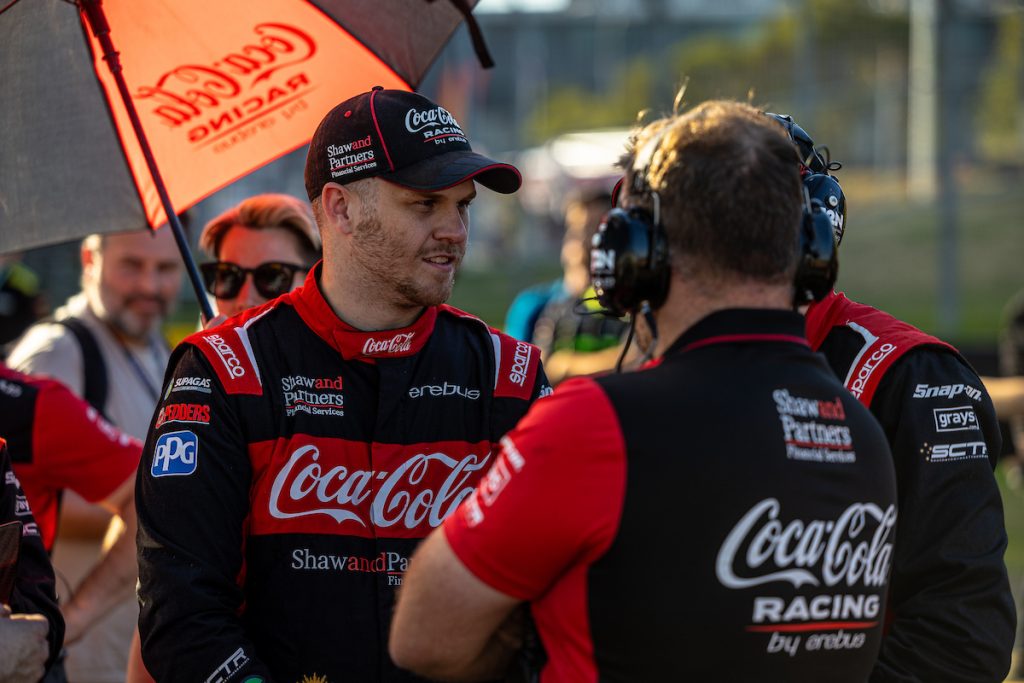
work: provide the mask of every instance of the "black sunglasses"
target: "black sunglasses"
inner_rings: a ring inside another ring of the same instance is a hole
[[[217,261],[199,265],[202,274],[206,290],[215,297],[221,299],[233,299],[238,295],[249,272],[253,277],[253,282],[260,295],[268,299],[273,299],[291,290],[295,274],[309,269],[304,266],[280,262],[265,262],[254,268],[244,268],[232,262]]]

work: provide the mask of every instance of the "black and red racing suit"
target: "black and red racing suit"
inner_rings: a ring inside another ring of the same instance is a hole
[[[387,638],[395,595],[414,547],[468,495],[491,464],[498,440],[522,417],[533,400],[550,391],[535,347],[492,330],[478,319],[446,306],[428,308],[411,327],[364,333],[341,323],[321,295],[317,267],[301,289],[186,340],[173,354],[164,393],[143,456],[138,478],[139,542],[142,655],[148,670],[160,681],[243,681],[255,676],[278,681],[403,681],[420,679],[395,667],[387,654]]]
[[[897,478],[900,518],[897,531],[890,596],[889,626],[871,682],[1003,681],[1008,670],[1014,638],[1015,610],[1003,559],[1007,542],[1001,500],[992,470],[1000,452],[1001,439],[992,404],[978,375],[951,346],[873,308],[851,301],[841,294],[833,294],[807,311],[807,336],[813,348],[822,352],[837,375],[882,424],[893,454]]]

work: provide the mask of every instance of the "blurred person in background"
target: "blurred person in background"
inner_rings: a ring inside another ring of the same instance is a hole
[[[30,326],[47,313],[48,307],[39,286],[39,279],[36,273],[22,263],[17,254],[0,255],[0,362],[6,355],[8,345],[19,337]]]
[[[554,385],[566,377],[596,373],[613,368],[627,323],[602,311],[590,282],[590,264],[591,242],[604,216],[611,207],[611,192],[601,188],[585,188],[576,191],[567,202],[564,219],[565,229],[561,251],[563,276],[554,282],[534,286],[520,293],[512,302],[506,316],[505,332],[517,338],[540,346],[549,378]]]
[[[44,546],[49,553],[53,553],[61,498],[67,492],[73,492],[90,502],[97,503],[119,517],[123,530],[112,542],[110,549],[89,571],[79,584],[62,596],[61,609],[66,622],[65,638],[68,643],[75,642],[123,599],[124,586],[133,584],[136,577],[134,484],[142,443],[118,430],[102,418],[95,409],[54,380],[34,378],[12,370],[0,363],[0,434],[4,434],[15,471],[34,514]]]
[[[65,680],[58,659],[64,635],[64,622],[57,604],[54,573],[43,545],[38,526],[12,467],[4,438],[0,438],[0,681],[7,683],[35,683],[42,680],[48,683],[61,683]]]
[[[199,238],[199,246],[216,260],[200,266],[207,291],[215,298],[217,315],[229,317],[277,297],[301,285],[311,267],[321,257],[321,240],[308,204],[292,196],[281,194],[262,194],[247,199],[226,211],[205,226]]]
[[[599,282],[602,301],[627,311],[649,304],[658,334],[652,337],[658,363],[642,371],[567,381],[541,402],[502,440],[498,458],[476,490],[414,554],[393,622],[390,649],[397,664],[442,680],[485,680],[512,654],[513,631],[506,619],[519,604],[528,601],[549,659],[540,674],[541,681],[797,681],[864,682],[874,662],[881,638],[896,509],[894,469],[884,435],[868,411],[849,395],[804,339],[804,319],[792,309],[795,288],[804,291],[812,249],[797,250],[798,235],[823,235],[833,256],[828,220],[805,212],[795,155],[785,134],[750,105],[714,100],[643,126],[628,157],[623,208],[610,214],[594,249]],[[615,248],[643,241],[644,262]],[[843,548],[839,558],[825,548]]]
[[[125,433],[144,440],[159,396],[170,351],[161,333],[161,326],[173,309],[182,283],[183,264],[170,229],[87,236],[81,245],[82,289],[57,310],[53,320],[33,325],[14,346],[7,360],[11,367],[25,373],[59,380]],[[68,648],[66,663],[69,678],[76,683],[121,683],[125,676],[128,650],[138,613],[132,581],[124,586],[121,604]],[[95,565],[104,548],[104,534],[109,531],[111,539],[124,531],[105,508],[87,503],[70,490],[63,496],[59,537],[53,561],[58,572],[76,586]]]
[[[887,629],[878,662],[871,676],[871,683],[1002,682],[1009,668],[1014,638],[1016,612],[1003,558],[1007,543],[1002,504],[993,471],[1001,450],[1001,437],[992,402],[979,376],[954,347],[876,309],[847,299],[843,293],[834,291],[806,311],[807,336],[814,350],[821,352],[846,387],[872,412],[885,430],[896,465],[900,518],[897,530]],[[789,117],[769,114],[787,130],[798,149],[805,188],[831,212],[837,246],[845,236],[847,203],[837,180],[828,172],[837,168],[815,148],[811,137]]]
[[[311,268],[321,257],[321,240],[309,204],[289,195],[271,193],[253,196],[226,210],[207,224],[199,236],[199,247],[216,260],[199,265],[207,290],[215,301],[215,318],[205,325],[208,329],[249,308],[260,305],[300,286]],[[139,637],[136,629],[129,659],[127,681],[137,683],[153,680],[142,661]]]

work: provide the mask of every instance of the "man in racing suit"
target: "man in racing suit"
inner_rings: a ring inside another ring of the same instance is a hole
[[[515,192],[520,182],[517,170],[473,153],[452,114],[415,93],[375,89],[340,104],[325,117],[314,137],[307,160],[306,183],[323,240],[324,258],[299,289],[189,338],[175,352],[139,472],[139,547],[142,656],[147,667],[159,681],[417,681],[390,661],[386,641],[395,596],[413,548],[464,499],[491,463],[495,445],[547,388],[537,348],[495,331],[476,318],[444,305],[466,245],[469,206],[476,182],[500,192]]]
[[[0,680],[24,681],[41,679],[45,666],[50,672],[45,680],[63,680],[63,669],[56,665],[64,634],[64,622],[57,605],[54,572],[44,549],[38,528],[29,504],[11,467],[6,441],[0,436]]]
[[[979,376],[952,346],[882,312],[834,292],[807,310],[805,331],[812,348],[823,353],[837,376],[883,425],[895,460],[900,516],[896,540],[887,629],[878,661],[871,675],[872,683],[950,681],[1003,682],[1010,665],[1016,613],[1003,558],[1007,543],[1001,499],[992,471],[1000,454],[1001,438],[991,401]],[[838,211],[830,214],[838,243],[843,238],[845,198],[823,200]],[[794,138],[804,158],[812,143],[802,130]]]
[[[134,485],[142,444],[104,420],[95,409],[57,381],[26,375],[0,364],[0,432],[7,440],[10,455],[19,479],[34,513],[46,552],[52,553],[57,536],[59,511],[62,495],[69,490],[117,514],[122,522],[116,535],[111,535],[109,548],[73,590],[62,596],[62,608],[66,622],[65,641],[75,641],[99,623],[105,615],[122,602],[125,589],[134,586],[136,577]]]

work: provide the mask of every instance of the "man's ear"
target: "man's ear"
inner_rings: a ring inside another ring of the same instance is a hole
[[[358,195],[342,185],[330,182],[325,184],[321,192],[321,206],[324,218],[329,226],[337,227],[343,234],[352,234],[354,225],[354,203],[358,203]]]
[[[83,272],[98,266],[98,255],[96,250],[91,247],[93,246],[86,241],[82,245],[80,251],[80,259]]]

